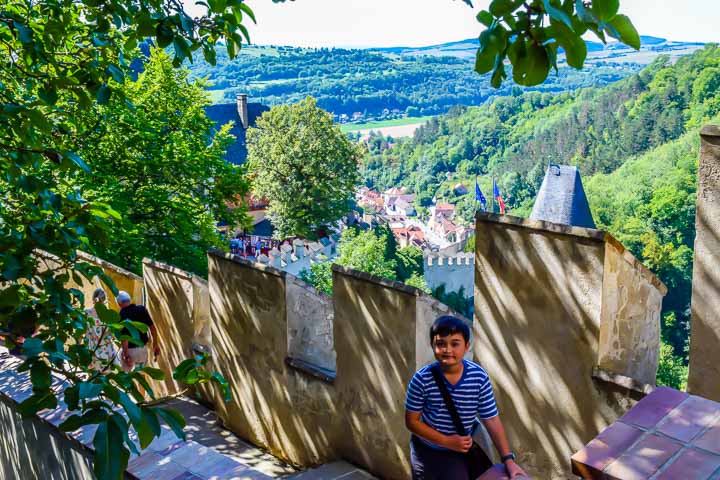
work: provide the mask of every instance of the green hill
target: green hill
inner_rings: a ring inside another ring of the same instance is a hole
[[[637,74],[604,88],[557,94],[533,92],[497,99],[482,107],[452,109],[448,115],[435,117],[416,132],[414,138],[390,141],[379,137],[371,138],[363,167],[366,185],[382,189],[403,184],[417,194],[418,208],[428,204],[433,196],[457,204],[457,211],[470,222],[474,207],[472,183],[478,174],[481,188],[488,194],[491,178],[495,176],[512,214],[528,215],[548,162],[577,165],[583,175],[590,203],[598,226],[617,236],[669,286],[669,292],[664,302],[663,338],[683,357],[688,340],[698,141],[698,130],[703,123],[717,120],[720,113],[720,47],[709,45],[691,55],[672,61],[664,55]],[[471,194],[458,196],[451,189],[459,181],[470,187]]]

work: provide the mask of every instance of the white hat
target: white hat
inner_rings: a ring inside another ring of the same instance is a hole
[[[116,298],[117,303],[119,304],[132,301],[131,300],[131,296],[125,291],[119,291],[119,292]]]

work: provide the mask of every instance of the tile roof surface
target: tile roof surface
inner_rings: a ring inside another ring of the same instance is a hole
[[[229,146],[225,158],[229,163],[238,165],[244,163],[247,157],[246,138],[246,131],[241,125],[236,103],[221,104],[206,106],[205,110],[208,117],[215,122],[217,129],[228,122],[233,121],[234,125],[230,131],[236,138],[235,142]],[[259,103],[247,103],[249,126],[253,126],[260,115],[270,108]]]
[[[637,404],[616,422],[604,430],[571,458],[573,473],[587,479],[620,480],[712,480],[720,479],[720,403],[665,387],[659,387]]]

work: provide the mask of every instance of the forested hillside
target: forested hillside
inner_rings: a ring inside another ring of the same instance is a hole
[[[386,109],[413,116],[445,113],[452,105],[479,105],[491,97],[513,94],[513,87],[511,81],[498,90],[492,89],[487,75],[479,76],[473,71],[474,59],[430,55],[414,56],[377,52],[369,50],[317,49],[286,47],[247,47],[231,62],[224,53],[218,52],[217,67],[211,67],[198,56],[190,67],[192,77],[206,77],[210,83],[208,87],[216,103],[233,102],[237,93],[247,93],[251,100],[269,105],[298,102],[309,95],[316,98],[320,107],[337,115],[359,112],[368,117],[378,116]],[[616,62],[611,58],[588,62],[591,67],[580,71],[562,66],[558,75],[552,74],[544,84],[533,88],[538,91],[553,92],[567,91],[585,87],[606,85],[633,74],[642,67],[638,63]]]
[[[668,285],[669,291],[664,303],[663,336],[677,355],[685,357],[688,334],[690,288],[694,234],[694,210],[699,127],[720,114],[720,47],[709,44],[703,49],[674,63],[663,56],[636,75],[601,89],[590,89],[557,95],[534,92],[497,99],[483,107],[465,109],[456,107],[446,116],[435,118],[417,131],[413,139],[392,140],[373,136],[364,166],[365,184],[381,189],[403,184],[416,192],[418,204],[425,205],[435,196],[457,204],[461,213],[470,221],[474,206],[473,194],[456,197],[451,187],[459,181],[470,187],[478,174],[481,186],[488,195],[490,178],[495,176],[512,214],[528,215],[548,162],[576,165],[581,169],[597,226],[616,235]]]

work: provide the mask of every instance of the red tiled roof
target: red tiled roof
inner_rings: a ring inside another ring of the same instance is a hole
[[[434,207],[436,212],[443,211],[453,211],[455,210],[455,206],[451,204],[438,204]]]
[[[652,478],[659,480],[683,479],[710,480],[720,469],[720,403],[665,387],[658,387],[616,422],[608,427],[571,458],[574,473],[588,479],[624,480],[630,478],[640,480]]]

